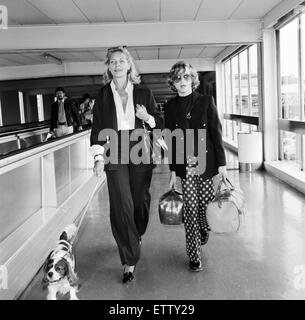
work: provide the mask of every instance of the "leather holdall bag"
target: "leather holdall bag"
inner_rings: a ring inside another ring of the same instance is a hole
[[[219,183],[217,189],[214,200],[208,204],[206,212],[206,218],[212,232],[217,233],[230,233],[238,231],[240,227],[243,217],[245,213],[245,201],[242,190],[233,186],[231,182],[228,179],[224,180],[222,179]],[[225,188],[221,187],[225,186]]]
[[[179,192],[173,188],[172,189],[164,194],[160,197],[158,209],[159,209],[159,216],[161,224],[168,225],[179,225],[183,223],[183,200],[182,193]]]

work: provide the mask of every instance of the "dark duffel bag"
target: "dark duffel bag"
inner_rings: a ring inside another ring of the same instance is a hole
[[[159,202],[159,215],[161,224],[170,225],[179,225],[183,223],[183,200],[182,193],[178,192],[173,187],[172,189],[161,196]]]

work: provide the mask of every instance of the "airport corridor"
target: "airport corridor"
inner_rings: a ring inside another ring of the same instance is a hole
[[[149,224],[142,243],[141,259],[136,268],[135,280],[126,285],[121,280],[123,269],[120,264],[117,248],[110,228],[107,184],[103,185],[95,195],[80,229],[74,249],[76,257],[76,270],[81,282],[81,287],[77,297],[82,300],[187,300],[192,299],[199,300],[226,299],[230,300],[305,299],[305,290],[302,280],[302,272],[305,268],[305,239],[304,235],[305,223],[303,214],[305,210],[305,202],[303,194],[263,171],[250,172],[238,172],[237,167],[236,156],[227,152],[229,178],[234,185],[241,187],[245,194],[247,205],[247,212],[240,230],[233,234],[218,235],[211,233],[207,245],[202,246],[204,270],[196,273],[188,271],[188,260],[186,255],[184,230],[183,226],[167,226],[161,225],[158,214],[158,198],[168,190],[169,173],[167,165],[158,165],[154,172],[151,187],[152,198]],[[19,299],[34,300],[46,299],[47,291],[43,291],[41,286],[42,270],[40,271]]]

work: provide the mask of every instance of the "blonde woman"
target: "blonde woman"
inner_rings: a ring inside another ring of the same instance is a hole
[[[105,168],[110,202],[110,217],[112,232],[117,244],[123,269],[123,284],[133,280],[135,267],[140,257],[140,249],[142,237],[146,230],[149,218],[150,198],[149,190],[152,176],[153,163],[146,163],[135,164],[130,161],[126,165],[122,161],[120,138],[124,134],[130,135],[135,129],[143,128],[143,124],[151,129],[162,127],[162,119],[159,114],[153,95],[149,89],[140,85],[140,77],[137,72],[132,58],[126,47],[120,46],[108,49],[106,60],[107,69],[105,76],[107,84],[102,88],[93,111],[93,122],[91,136],[91,144],[96,151],[95,156],[94,172],[99,177]],[[118,154],[118,163],[107,163],[104,168],[104,159],[103,150],[96,147],[104,145],[107,141],[99,141],[99,132],[104,129],[112,129],[116,131],[119,138],[116,147]],[[130,150],[136,142],[130,142]]]

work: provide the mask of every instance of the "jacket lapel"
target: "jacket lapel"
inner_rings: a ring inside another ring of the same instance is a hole
[[[105,91],[105,99],[104,103],[106,112],[104,115],[107,120],[107,126],[117,131],[118,130],[117,121],[116,108],[112,91],[109,83]]]
[[[141,104],[141,101],[139,101],[140,95],[138,91],[138,86],[136,85],[134,85],[133,90],[133,97],[134,111],[136,115],[136,106],[137,104]],[[138,118],[135,115],[135,128],[142,128],[142,121]]]

